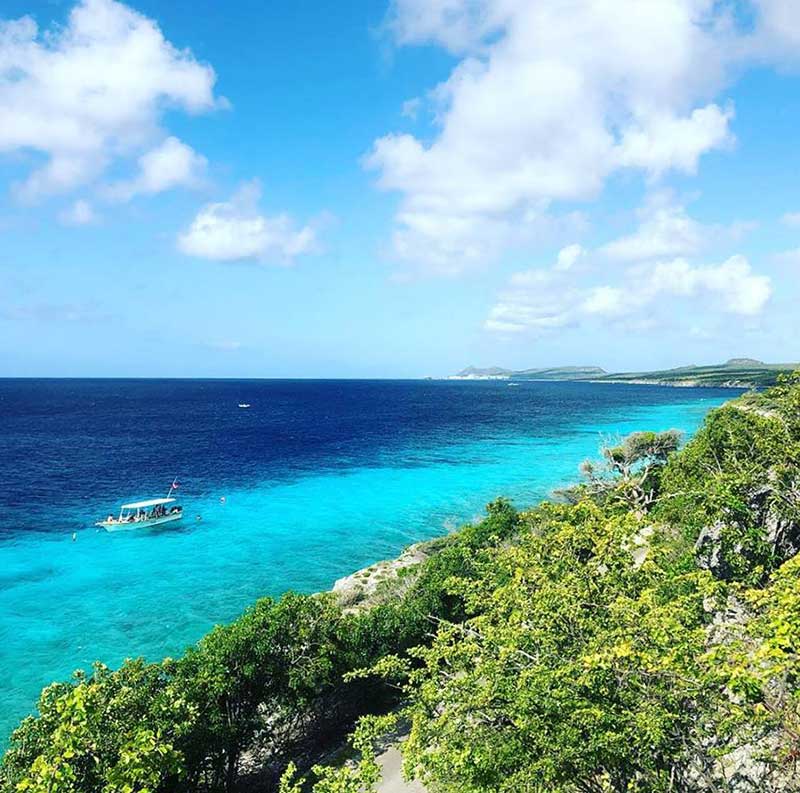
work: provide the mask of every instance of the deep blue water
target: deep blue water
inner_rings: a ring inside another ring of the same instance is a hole
[[[0,380],[0,664],[6,684],[0,692],[0,744],[21,716],[32,710],[40,687],[98,659],[116,666],[127,656],[176,654],[218,622],[230,620],[258,596],[329,588],[338,577],[399,551],[409,543],[440,534],[476,517],[489,499],[506,494],[524,506],[546,497],[555,486],[574,480],[580,460],[595,455],[603,439],[636,430],[678,428],[693,433],[708,410],[734,395],[729,391],[593,384],[421,381],[11,380]],[[91,526],[123,501],[163,495],[176,475],[187,513],[183,523],[156,530],[107,534]]]

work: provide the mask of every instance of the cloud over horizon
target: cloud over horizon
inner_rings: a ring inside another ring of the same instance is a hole
[[[577,4],[553,0],[394,0],[384,26],[398,46],[436,45],[460,59],[447,79],[432,88],[425,100],[434,117],[430,140],[407,133],[389,133],[377,139],[364,159],[364,166],[377,174],[377,188],[400,195],[390,247],[395,258],[441,273],[459,272],[495,258],[521,236],[526,224],[600,196],[610,176],[630,170],[652,184],[671,172],[693,175],[703,154],[732,147],[734,106],[721,96],[742,64],[795,65],[800,61],[800,7],[778,0],[752,0],[753,27],[742,26],[734,0],[590,0]],[[660,219],[682,233],[688,246],[693,230],[677,215]]]
[[[310,224],[298,228],[289,214],[266,215],[260,209],[261,188],[257,180],[243,184],[229,201],[210,203],[201,208],[188,228],[178,236],[177,245],[180,251],[191,256],[225,262],[246,261],[256,261],[289,264],[298,256],[314,252],[318,246],[316,230]]]
[[[538,335],[552,330],[591,324],[624,326],[641,330],[652,330],[681,318],[694,327],[697,312],[689,304],[696,301],[703,317],[737,317],[743,322],[755,321],[766,307],[772,295],[772,282],[768,276],[755,272],[747,258],[741,255],[734,255],[718,264],[697,265],[681,257],[636,264],[619,273],[605,269],[599,272],[584,271],[584,284],[578,284],[570,269],[559,265],[566,254],[563,249],[555,266],[547,269],[533,269],[514,273],[490,310],[484,326],[487,330],[506,334],[531,333]]]

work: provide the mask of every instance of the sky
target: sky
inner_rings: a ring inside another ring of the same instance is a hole
[[[746,356],[774,362],[799,361],[800,249],[800,3],[790,0],[347,0],[341,2],[222,0],[4,0],[0,5],[0,376],[409,377],[449,375],[467,365],[510,367],[597,365],[612,371],[655,369]]]

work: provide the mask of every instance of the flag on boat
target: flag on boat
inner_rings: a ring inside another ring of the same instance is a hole
[[[179,487],[179,483],[177,480],[173,480],[173,482],[171,486],[171,489],[178,489]]]

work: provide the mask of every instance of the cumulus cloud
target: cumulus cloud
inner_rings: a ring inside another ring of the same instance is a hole
[[[612,173],[631,168],[652,181],[673,170],[693,174],[703,153],[731,146],[733,107],[716,99],[736,66],[766,57],[765,39],[787,29],[786,14],[793,23],[799,14],[784,0],[756,2],[756,30],[737,28],[734,0],[589,0],[579,3],[548,0],[394,0],[385,26],[399,45],[436,44],[461,58],[446,81],[432,89],[429,99],[436,105],[437,126],[430,141],[407,134],[388,134],[376,140],[364,160],[365,167],[376,172],[378,188],[401,195],[391,247],[398,258],[427,264],[439,271],[461,270],[478,260],[490,259],[508,245],[507,225],[516,226],[527,214],[550,211],[561,202],[587,201],[597,196]]]
[[[177,49],[166,39],[154,21],[114,0],[80,0],[70,12],[66,25],[41,32],[30,16],[0,23],[0,153],[33,152],[35,162],[43,159],[16,188],[19,198],[32,201],[51,194],[67,192],[99,178],[108,167],[144,151],[165,134],[159,126],[166,110],[178,109],[193,113],[207,112],[220,104],[213,92],[215,77],[212,67],[198,63],[189,51]],[[143,173],[136,187],[153,189],[158,183]],[[176,155],[178,141],[168,138]]]
[[[726,243],[739,240],[758,224],[748,221],[736,221],[730,224],[703,224],[690,216],[685,206],[669,191],[656,191],[649,196],[644,205],[636,213],[639,223],[638,228],[632,233],[611,241],[600,248],[599,252],[614,261],[631,262],[678,256],[691,256],[715,244]]]
[[[651,197],[644,207],[638,211],[640,226],[633,234],[624,236],[605,245],[601,251],[611,258],[624,261],[634,261],[662,257],[693,254],[700,250],[703,245],[704,229],[702,225],[689,216],[685,208],[672,200],[670,194],[660,193]]]
[[[310,224],[299,228],[288,214],[283,213],[270,216],[263,213],[259,208],[261,190],[257,181],[243,185],[229,201],[209,204],[201,208],[187,230],[179,235],[177,243],[180,250],[187,255],[220,261],[244,261],[249,260],[270,261],[289,264],[298,256],[316,251],[317,245],[317,233]]]
[[[700,156],[709,151],[730,145],[734,140],[728,126],[734,115],[732,106],[723,109],[714,104],[694,110],[688,117],[681,118],[665,113],[658,113],[642,120],[641,124],[625,131],[620,141],[617,154],[619,165],[643,169],[653,176],[658,176],[671,169],[679,170],[691,174],[696,172]]]
[[[97,217],[90,203],[82,199],[76,201],[71,205],[59,214],[59,220],[63,225],[78,226],[90,224],[96,221]]]
[[[154,194],[178,187],[195,187],[201,184],[207,167],[207,159],[174,136],[170,136],[156,147],[143,154],[138,160],[138,174],[132,179],[111,185],[107,190],[109,197],[127,201],[137,194]]]
[[[703,311],[751,319],[762,313],[773,292],[769,277],[756,273],[744,256],[736,255],[716,265],[698,266],[680,257],[659,262],[636,265],[610,282],[601,281],[581,286],[557,264],[553,268],[524,271],[514,274],[490,311],[485,324],[487,329],[504,333],[543,332],[552,329],[594,322],[632,324],[638,327],[656,327],[662,317],[674,318],[686,314],[676,310],[677,301],[703,301]]]

